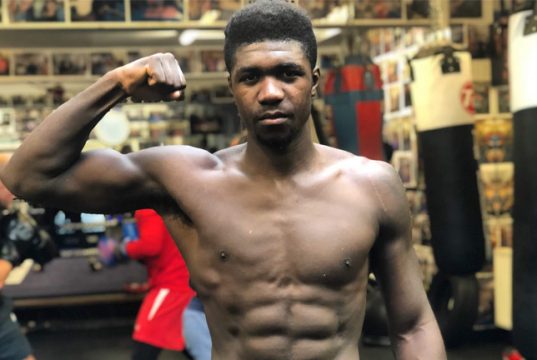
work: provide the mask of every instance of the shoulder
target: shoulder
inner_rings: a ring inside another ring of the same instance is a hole
[[[367,189],[374,198],[384,219],[400,216],[402,211],[408,210],[407,200],[404,187],[399,176],[391,164],[383,161],[373,160],[359,156],[337,149],[324,146],[318,148],[328,160],[329,164],[334,167],[345,176],[354,184],[361,189]]]
[[[145,149],[128,154],[131,159],[136,162],[145,165],[146,168],[157,167],[189,167],[192,169],[207,170],[219,168],[222,164],[218,157],[205,150],[191,146],[181,145],[169,145],[165,146],[155,147]]]
[[[358,180],[366,179],[376,185],[388,184],[389,185],[400,185],[401,183],[398,175],[392,165],[383,161],[374,160],[364,157],[355,155],[346,151],[330,147],[316,144],[316,148],[323,156],[331,166],[335,166],[346,174]]]

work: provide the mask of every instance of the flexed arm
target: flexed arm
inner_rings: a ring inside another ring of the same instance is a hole
[[[154,54],[110,71],[92,85],[65,103],[53,112],[25,139],[1,174],[1,179],[16,196],[32,201],[73,210],[110,210],[113,201],[123,201],[121,208],[132,208],[150,193],[158,192],[159,188],[153,177],[149,176],[144,166],[156,152],[150,152],[146,155],[126,156],[110,150],[82,153],[83,148],[93,127],[116,104],[130,96],[137,101],[145,101],[178,100],[182,98],[185,80],[177,61],[171,54]]]
[[[372,172],[371,178],[372,186],[377,195],[381,211],[379,233],[371,257],[373,270],[380,283],[387,309],[392,346],[396,359],[419,359],[446,360],[446,355],[442,338],[438,325],[425,293],[416,255],[411,242],[410,227],[411,223],[409,207],[402,184],[397,174],[391,166],[385,163],[377,162],[377,169]]]

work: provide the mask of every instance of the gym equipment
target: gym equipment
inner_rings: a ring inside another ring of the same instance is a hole
[[[113,238],[104,235],[99,239],[97,247],[99,256],[99,260],[106,266],[113,266],[117,265],[120,261],[121,255],[119,249],[119,241]]]
[[[479,284],[475,275],[457,276],[450,276],[440,272],[434,276],[428,293],[430,302],[440,327],[446,346],[451,347],[459,345],[471,332],[478,315],[479,291]]]
[[[367,298],[364,322],[362,330],[362,341],[365,345],[382,346],[389,346],[390,342],[388,326],[388,320],[387,311],[383,297],[379,287],[375,280],[369,279],[367,287]]]
[[[15,265],[21,264],[23,260],[30,258],[40,265],[44,265],[59,255],[57,248],[51,237],[35,220],[30,214],[27,206],[20,206],[16,205],[8,212],[3,214],[0,220],[0,229],[4,242],[2,245],[2,251],[3,257],[9,260]]]
[[[381,107],[383,97],[381,80],[379,67],[371,62],[369,58],[362,56],[351,56],[346,60],[346,64],[340,68],[330,70],[327,75],[324,91],[326,105],[331,105],[338,148],[376,160],[384,160],[382,137],[382,118]]]
[[[455,50],[449,46],[434,48],[429,48],[419,53],[411,62],[413,78],[411,89],[420,153],[423,161],[426,189],[426,197],[431,226],[432,245],[436,263],[440,271],[450,275],[462,275],[474,273],[482,268],[485,257],[485,242],[484,238],[477,179],[477,164],[473,152],[473,135],[471,59],[469,52]]]
[[[513,242],[513,338],[515,347],[519,349],[523,356],[529,359],[537,359],[537,270],[536,262],[537,256],[537,122],[537,93],[534,88],[537,81],[537,74],[534,67],[537,62],[537,9],[512,14],[509,19],[509,63],[511,102],[511,110],[513,114],[514,136],[513,161],[515,170],[514,175]]]

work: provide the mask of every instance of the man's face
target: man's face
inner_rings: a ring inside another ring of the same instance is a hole
[[[311,100],[318,84],[319,70],[312,71],[310,64],[300,44],[295,41],[263,41],[239,47],[234,55],[235,63],[230,74],[229,85],[234,97],[240,115],[248,131],[250,141],[253,137],[259,142],[267,146],[285,147],[291,143],[301,131],[309,116],[311,108]]]

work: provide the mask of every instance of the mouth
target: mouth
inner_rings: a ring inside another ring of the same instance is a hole
[[[285,123],[288,119],[289,119],[290,115],[282,112],[269,112],[271,113],[266,113],[259,117],[259,122],[264,125],[276,125]]]

